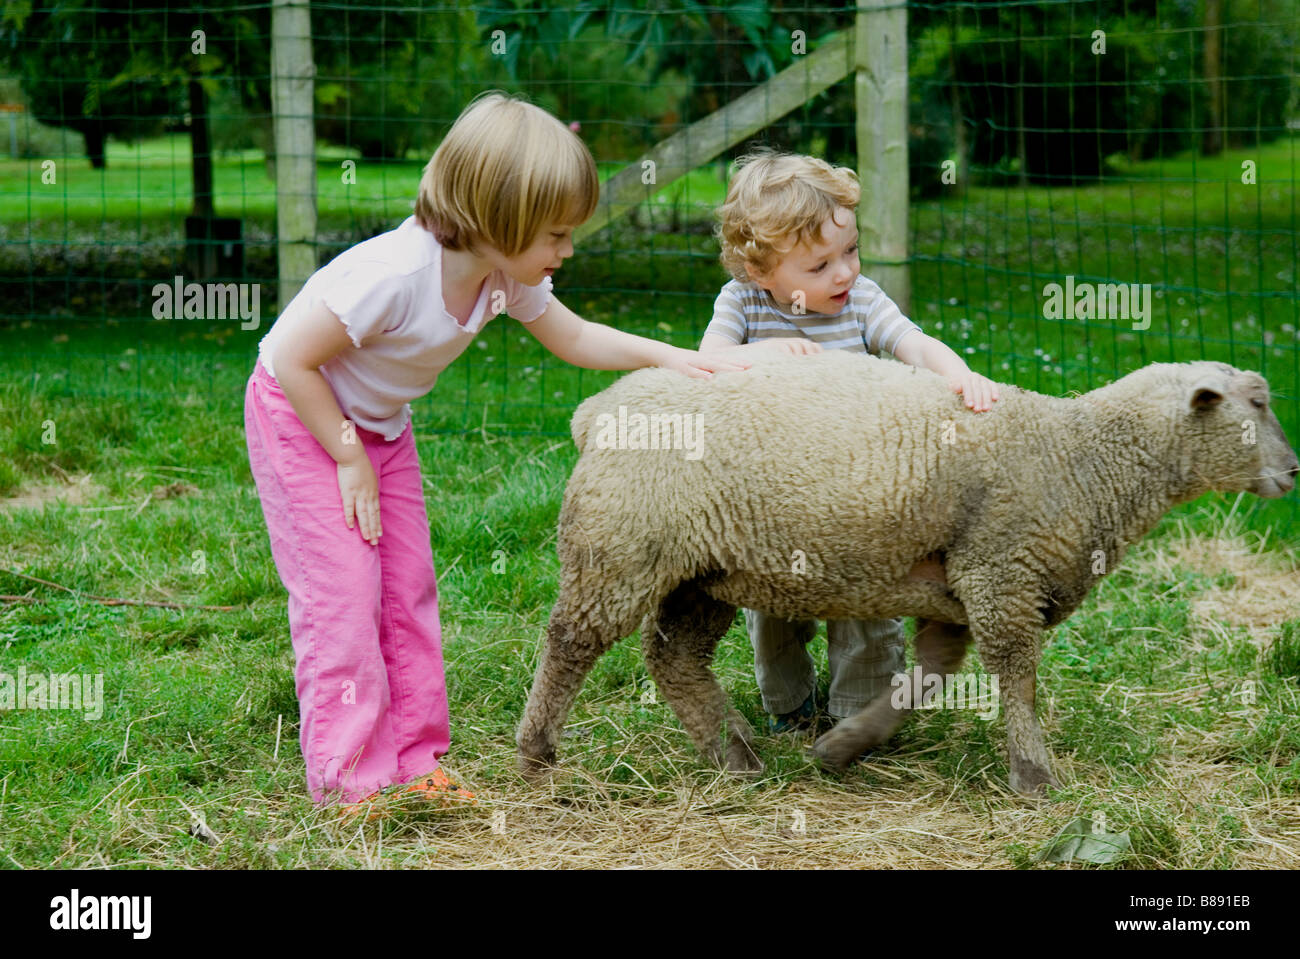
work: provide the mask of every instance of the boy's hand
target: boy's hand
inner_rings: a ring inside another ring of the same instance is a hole
[[[751,362],[734,354],[728,356],[721,352],[703,353],[685,349],[676,348],[659,366],[674,370],[692,378],[711,378],[712,373],[745,370],[752,366]]]
[[[999,397],[997,383],[967,369],[964,373],[949,377],[949,384],[953,391],[962,394],[968,408],[976,412],[988,411]]]
[[[362,451],[358,457],[345,463],[339,463],[337,468],[338,482],[348,529],[354,529],[354,519],[359,522],[362,537],[376,547],[382,531],[381,527],[377,478],[367,455]]]

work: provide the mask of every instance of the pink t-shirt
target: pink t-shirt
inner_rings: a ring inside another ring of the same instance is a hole
[[[345,416],[363,428],[381,433],[389,442],[401,435],[410,417],[409,402],[431,391],[440,372],[462,353],[487,321],[501,311],[522,322],[532,322],[545,311],[551,296],[551,278],[534,287],[524,286],[497,270],[487,276],[467,321],[463,325],[446,310],[442,297],[442,248],[431,233],[419,226],[413,215],[397,228],[348,249],[312,275],[259,344],[259,361],[274,376],[271,359],[285,318],[311,309],[321,301],[342,320],[354,345],[319,367]]]

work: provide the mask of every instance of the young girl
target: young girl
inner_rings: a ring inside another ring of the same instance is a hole
[[[424,169],[414,215],[396,229],[348,249],[310,278],[262,341],[245,397],[246,442],[278,572],[286,587],[308,787],[315,802],[340,799],[352,812],[392,783],[431,793],[458,791],[437,766],[449,745],[449,720],[441,654],[436,582],[424,498],[408,403],[425,394],[492,316],[505,311],[565,362],[592,369],[623,370],[655,365],[698,377],[748,367],[747,361],[714,358],[584,321],[551,294],[551,276],[573,252],[571,231],[594,212],[599,190],[596,167],[583,142],[549,113],[520,100],[492,93],[470,103]]]

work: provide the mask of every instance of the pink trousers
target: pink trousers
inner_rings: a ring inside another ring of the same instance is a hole
[[[288,593],[288,620],[296,660],[295,683],[300,707],[301,743],[309,789],[314,800],[354,802],[390,784],[408,781],[435,769],[449,745],[449,721],[442,657],[435,575],[419,465],[410,423],[399,438],[389,443],[378,433],[356,428],[378,478],[382,534],[376,547],[362,539],[359,522],[347,528],[337,478],[337,464],[298,418],[276,380],[258,362],[245,391],[245,422],[249,459],[269,533],[273,560]]]

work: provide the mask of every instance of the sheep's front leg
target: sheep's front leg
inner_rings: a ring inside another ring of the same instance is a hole
[[[1036,670],[1009,682],[1001,680],[1005,719],[1007,730],[1010,771],[1009,781],[1015,792],[1031,796],[1047,787],[1055,787],[1059,785],[1051,770],[1051,756],[1035,713]]]
[[[761,774],[763,766],[752,746],[753,730],[743,716],[729,703],[711,668],[715,647],[734,619],[735,607],[708,596],[696,583],[686,582],[675,588],[643,626],[642,644],[647,666],[659,689],[696,745],[708,760],[734,774],[748,776]],[[726,734],[719,738],[725,718]]]
[[[835,769],[843,769],[864,751],[887,742],[910,711],[920,704],[924,686],[922,677],[931,675],[946,676],[956,671],[964,657],[969,637],[967,626],[922,619],[918,620],[915,642],[916,657],[921,668],[922,678],[914,674],[896,674],[892,692],[881,695],[857,713],[843,720],[816,741],[812,749],[825,766]]]
[[[581,685],[597,659],[620,638],[613,630],[600,634],[575,629],[568,615],[558,603],[548,626],[546,644],[541,655],[517,736],[519,770],[528,780],[540,779],[554,763],[557,745],[565,722]]]
[[[1035,594],[1031,589],[1005,593],[983,602],[967,601],[967,610],[972,611],[972,629],[985,670],[997,676],[1006,726],[1010,784],[1017,793],[1032,795],[1048,786],[1059,785],[1051,770],[1051,756],[1035,713],[1036,672],[1043,621],[1039,608],[1024,598]]]

